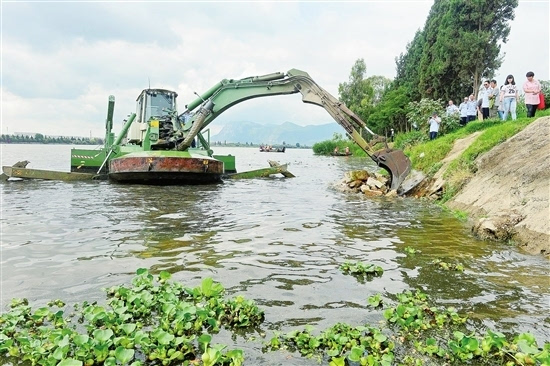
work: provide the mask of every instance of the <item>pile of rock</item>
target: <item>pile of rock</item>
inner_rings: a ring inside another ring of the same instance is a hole
[[[394,197],[397,196],[397,190],[389,190],[389,178],[378,173],[374,173],[363,170],[353,170],[346,173],[339,185],[340,189],[344,191],[362,193],[369,197],[380,196]]]

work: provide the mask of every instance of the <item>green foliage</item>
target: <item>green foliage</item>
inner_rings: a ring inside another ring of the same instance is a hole
[[[433,112],[436,112],[441,117],[444,113],[443,102],[440,100],[434,100],[423,98],[418,102],[414,101],[410,102],[407,106],[407,117],[412,124],[418,126],[419,129],[424,130],[428,130],[429,126],[429,122],[428,121],[431,117]]]
[[[351,70],[348,82],[340,83],[338,88],[339,98],[348,108],[356,114],[364,121],[368,120],[375,107],[381,103],[384,96],[391,84],[391,80],[383,76],[377,75],[366,77],[366,66],[363,58],[356,60]],[[376,126],[371,127],[381,135],[381,130],[376,128]]]
[[[253,302],[240,296],[227,300],[223,298],[224,287],[210,278],[204,278],[201,285],[193,288],[170,282],[170,273],[162,271],[156,279],[145,269],[138,269],[130,287],[116,286],[107,289],[107,306],[85,302],[81,306],[75,305],[78,328],[72,317],[64,318],[64,311],[51,308],[66,306],[61,300],[51,301],[48,306],[39,308],[33,312],[27,301],[14,299],[11,310],[0,317],[0,355],[7,355],[12,358],[14,364],[21,362],[29,362],[34,365],[84,365],[103,364],[107,365],[128,364],[133,361],[132,366],[141,365],[141,360],[165,366],[173,364],[189,365],[191,361],[201,358],[204,365],[242,365],[243,357],[241,350],[232,350],[222,353],[226,346],[220,345],[210,346],[211,336],[203,331],[218,332],[221,326],[231,329],[252,327],[260,324],[264,318],[263,312]]]
[[[356,144],[351,139],[345,138],[339,133],[334,133],[332,140],[327,140],[315,143],[312,148],[314,155],[323,155],[327,156],[331,155],[337,146],[340,152],[345,151],[345,148],[348,147],[352,155],[355,156],[365,157],[366,153]]]
[[[453,270],[454,271],[460,271],[460,272],[464,271],[464,267],[462,264],[458,263],[454,264],[445,262],[439,259],[432,260],[432,264],[436,265],[437,267],[447,271]]]
[[[367,299],[369,305],[374,308],[377,308],[383,305],[383,300],[380,294],[376,294],[374,295],[369,297],[368,300]]]
[[[379,266],[371,263],[357,262],[353,262],[347,261],[339,266],[340,270],[345,274],[349,274],[358,277],[381,276],[383,273],[383,269]]]
[[[162,272],[155,278],[145,269],[139,269],[130,286],[115,286],[107,289],[107,305],[87,302],[74,306],[75,316],[64,317],[65,302],[53,299],[47,306],[33,310],[26,299],[12,299],[10,310],[0,315],[0,361],[14,365],[76,366],[107,365],[154,365],[241,366],[245,363],[242,349],[226,350],[228,346],[212,343],[213,335],[221,325],[232,330],[235,326],[258,326],[263,320],[263,313],[251,302],[239,296],[232,300],[225,300],[223,286],[206,277],[198,287],[187,287],[180,283],[172,283],[168,272]],[[377,366],[434,364],[513,365],[550,365],[550,343],[539,346],[531,333],[523,333],[507,338],[504,334],[490,330],[480,334],[467,328],[467,320],[452,307],[433,306],[426,295],[420,291],[403,291],[386,300],[379,293],[368,298],[368,304],[375,308],[387,304],[382,314],[385,321],[380,327],[337,323],[314,335],[312,325],[283,334],[276,333],[263,347],[265,351],[288,349],[331,365],[364,365]]]
[[[376,105],[366,121],[369,127],[370,128],[379,134],[388,136],[391,128],[394,128],[395,132],[404,131],[410,131],[412,127],[410,122],[406,119],[406,108],[410,100],[405,87],[402,86],[397,88],[391,87],[383,95],[380,102]]]
[[[412,248],[411,246],[407,246],[406,248],[405,246],[405,251],[407,254],[408,255],[413,255],[418,253],[422,253],[421,252],[419,249]]]
[[[411,100],[419,100],[424,97],[447,100],[461,98],[477,90],[481,79],[491,77],[495,70],[499,68],[502,62],[501,52],[501,43],[506,43],[510,30],[508,22],[514,19],[514,10],[518,4],[518,0],[486,0],[472,1],[453,0],[434,2],[423,29],[418,31],[412,41],[408,45],[405,53],[396,58],[397,70],[396,85],[406,87]]]
[[[354,326],[343,323],[338,323],[314,336],[312,326],[282,334],[277,334],[264,345],[264,350],[269,351],[284,349],[296,351],[307,358],[328,359],[329,365],[393,365],[396,359],[399,365],[430,365],[435,364],[456,365],[465,363],[479,365],[547,365],[550,355],[550,343],[546,343],[543,347],[538,347],[535,338],[529,333],[518,334],[511,342],[501,333],[488,330],[481,336],[466,328],[467,317],[461,317],[453,307],[437,307],[430,304],[426,295],[420,291],[405,291],[395,295],[397,303],[387,307],[383,313],[388,329],[374,327],[367,325]],[[369,298],[369,304],[375,308],[383,303],[379,294]],[[388,336],[390,329],[395,332]]]
[[[393,349],[395,344],[377,328],[366,326],[360,326],[354,327],[344,323],[338,323],[316,336],[312,333],[312,327],[307,327],[303,330],[292,331],[284,335],[275,337],[265,346],[266,350],[286,349],[299,351],[302,356],[319,358],[323,355],[330,358],[330,365],[346,365],[346,357],[349,361],[356,362],[362,365],[376,365],[391,366],[394,359]]]
[[[340,100],[351,110],[364,120],[366,120],[373,103],[374,95],[374,89],[366,78],[366,67],[364,59],[357,59],[350,72],[349,81],[339,84],[338,91],[340,96]]]

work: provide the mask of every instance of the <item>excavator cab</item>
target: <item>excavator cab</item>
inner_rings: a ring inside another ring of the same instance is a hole
[[[128,143],[133,143],[140,144],[144,140],[148,121],[152,118],[158,119],[160,123],[159,128],[161,132],[164,130],[172,131],[177,109],[176,102],[177,96],[176,92],[164,89],[145,89],[140,94],[136,100],[136,119],[130,128],[128,135]]]

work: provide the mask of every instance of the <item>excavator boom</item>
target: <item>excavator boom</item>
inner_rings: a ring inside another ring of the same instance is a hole
[[[390,174],[391,178],[391,189],[397,189],[410,171],[410,161],[401,150],[386,148],[375,152],[371,146],[363,137],[362,132],[366,131],[376,139],[381,137],[370,130],[361,119],[341,102],[317,84],[306,72],[294,68],[285,73],[274,73],[262,76],[251,77],[238,80],[222,80],[186,106],[186,110],[180,117],[185,116],[186,123],[183,128],[185,132],[185,138],[178,146],[178,150],[185,150],[190,146],[195,136],[223,112],[234,105],[249,99],[268,96],[301,93],[303,102],[317,105],[325,109],[333,118],[336,122],[342,126],[350,137],[367,153],[369,157]],[[198,106],[206,106],[210,112],[204,117],[204,108],[200,107],[201,113],[195,112]]]

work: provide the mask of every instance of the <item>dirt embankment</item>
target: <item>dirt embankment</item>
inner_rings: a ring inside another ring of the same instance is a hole
[[[479,237],[505,241],[512,240],[529,253],[550,256],[550,117],[543,117],[533,122],[522,131],[478,158],[476,162],[477,171],[455,197],[446,204],[451,208],[468,212],[472,223],[472,229]],[[444,181],[442,177],[448,162],[459,156],[477,137],[479,132],[457,141],[440,170],[432,180],[423,183],[427,195],[432,194],[443,186]]]

